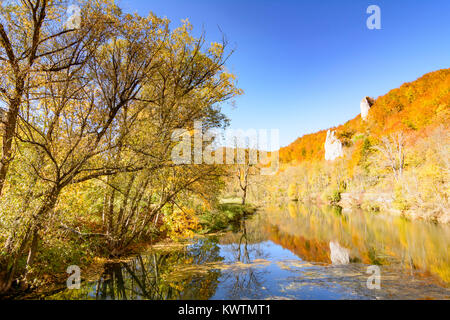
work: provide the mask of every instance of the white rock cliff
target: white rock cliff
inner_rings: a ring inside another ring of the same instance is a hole
[[[335,132],[329,131],[327,132],[327,136],[325,144],[325,160],[329,161],[333,161],[340,157],[344,156],[343,151],[343,146],[341,141],[335,137]]]
[[[361,116],[364,121],[368,121],[367,120],[369,114],[370,108],[371,110],[371,105],[367,97],[366,97],[361,101],[360,105],[361,111]]]

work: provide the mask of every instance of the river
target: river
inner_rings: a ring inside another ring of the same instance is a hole
[[[123,299],[142,300],[192,299],[196,300],[221,299],[450,299],[450,226],[414,221],[408,221],[400,217],[356,211],[347,213],[335,208],[290,203],[276,208],[266,209],[243,221],[234,230],[223,234],[191,239],[188,243],[169,246],[160,246],[127,262],[107,265],[97,281],[83,282],[80,290],[66,290],[50,297],[50,299]]]

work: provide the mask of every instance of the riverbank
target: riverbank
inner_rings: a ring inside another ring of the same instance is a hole
[[[257,211],[256,207],[248,204],[244,205],[233,202],[224,202],[219,205],[217,209],[205,213],[199,217],[200,225],[203,227],[199,234],[207,234],[213,232],[217,232],[225,230],[229,230],[233,231],[238,229],[242,220],[253,214]]]
[[[350,212],[354,210],[362,210],[373,213],[384,212],[394,216],[399,216],[409,220],[413,220],[442,224],[450,224],[450,211],[444,208],[440,210],[433,208],[428,208],[424,206],[420,208],[413,208],[406,206],[402,206],[393,194],[389,193],[365,192],[340,192],[336,191],[331,193],[313,193],[301,199],[290,199],[290,201],[311,202],[318,205],[328,205],[341,207],[343,211]]]
[[[420,209],[403,208],[403,210],[399,209],[399,205],[396,200],[395,196],[389,193],[340,193],[340,200],[337,204],[343,208],[343,210],[350,211],[354,209],[360,209],[372,212],[387,212],[393,215],[400,216],[412,220],[422,220],[435,223],[446,224],[450,224],[450,212],[444,212],[431,209],[430,210],[425,207]]]
[[[170,238],[164,230],[157,237],[135,244],[124,254],[117,258],[108,258],[102,255],[99,255],[89,259],[90,263],[79,265],[81,272],[81,278],[83,283],[99,280],[97,278],[105,272],[105,266],[131,262],[139,256],[155,249],[174,250],[179,250],[179,248],[189,245],[189,240],[182,237],[176,239]],[[199,227],[195,234],[196,237],[208,236],[229,231],[237,231],[240,227],[240,222],[256,212],[257,208],[251,205],[243,205],[233,202],[219,204],[216,208],[198,215]],[[13,286],[11,290],[1,298],[12,300],[16,299],[31,300],[37,300],[44,299],[59,292],[66,290],[67,286],[66,281],[70,275],[63,271],[50,274],[45,272],[40,274],[41,281],[28,285],[20,284]]]

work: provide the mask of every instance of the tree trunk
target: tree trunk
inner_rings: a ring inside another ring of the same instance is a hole
[[[16,97],[9,105],[9,109],[7,113],[6,122],[4,128],[3,138],[2,157],[0,163],[0,197],[2,194],[6,179],[7,174],[11,160],[12,154],[12,144],[16,129],[18,113],[21,102],[21,97]]]
[[[6,264],[6,271],[2,274],[1,272],[0,285],[0,294],[6,293],[10,288],[14,279],[19,260],[25,250],[29,239],[31,235],[31,226],[28,226],[27,230],[19,248],[15,253],[11,253],[9,260]]]
[[[32,240],[27,259],[26,276],[26,282],[31,281],[32,273],[32,272],[31,268],[34,263],[37,251],[38,250],[39,238],[38,228],[36,227],[34,231],[33,230],[33,235]]]
[[[30,272],[31,268],[35,261],[36,254],[38,250],[39,242],[39,232],[43,225],[43,221],[49,212],[55,207],[59,194],[61,190],[59,187],[54,187],[35,216],[31,224],[33,232],[32,237],[32,242],[28,254],[26,269],[26,279],[29,280]]]
[[[39,237],[38,231],[37,228],[36,228],[33,233],[32,243],[31,244],[27,260],[27,266],[29,266],[33,265],[38,247]]]
[[[247,188],[244,188],[243,190],[242,205],[245,205],[246,204]]]

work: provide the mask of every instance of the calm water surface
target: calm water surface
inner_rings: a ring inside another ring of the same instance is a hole
[[[168,248],[161,247],[140,256],[128,263],[107,265],[97,281],[83,283],[81,290],[67,290],[49,298],[52,299],[150,299],[154,300],[181,299],[411,299],[450,299],[450,227],[420,222],[409,222],[399,217],[361,212],[342,213],[339,209],[290,203],[284,207],[266,210],[257,214],[224,235],[193,239],[191,244]],[[367,284],[369,277],[368,266],[379,266],[381,274],[381,290],[369,289]]]

